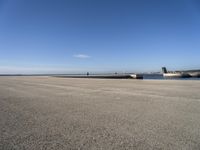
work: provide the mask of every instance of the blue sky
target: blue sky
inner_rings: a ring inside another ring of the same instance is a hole
[[[104,72],[109,71],[121,71],[134,72],[159,71],[163,65],[172,70],[183,69],[200,69],[200,2],[197,0],[0,0],[0,73],[68,73],[89,71],[94,72],[100,71]]]

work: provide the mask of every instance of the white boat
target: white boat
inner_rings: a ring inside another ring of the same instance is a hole
[[[176,73],[163,73],[163,76],[169,78],[187,78],[191,77],[189,74],[185,73],[178,73],[174,72]]]
[[[188,78],[192,77],[189,73],[183,72],[168,72],[166,68],[167,67],[162,67],[163,77],[168,78]]]
[[[189,72],[189,75],[192,77],[198,77],[196,78],[200,77],[200,72]]]

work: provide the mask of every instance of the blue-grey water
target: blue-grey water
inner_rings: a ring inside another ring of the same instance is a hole
[[[194,77],[188,78],[164,78],[162,74],[144,74],[143,77],[144,79],[148,79],[161,80],[200,80],[200,78],[192,78]]]
[[[200,78],[192,78],[194,77],[188,78],[164,78],[162,74],[143,74],[143,79],[149,80],[153,79],[151,80],[200,80]],[[69,75],[71,76],[75,75],[73,76],[82,75],[87,75],[85,74],[30,74],[26,75],[22,74],[0,74],[0,76],[53,76],[60,75],[64,75],[68,76]],[[109,74],[103,74],[106,75],[111,75]],[[93,74],[96,75],[98,74]]]

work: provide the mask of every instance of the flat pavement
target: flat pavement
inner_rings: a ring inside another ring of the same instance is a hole
[[[0,77],[0,150],[68,150],[83,149],[81,150],[100,149],[106,150],[115,149],[154,150],[158,149],[189,150],[200,150],[200,81],[151,80],[111,79],[79,79],[48,77]]]

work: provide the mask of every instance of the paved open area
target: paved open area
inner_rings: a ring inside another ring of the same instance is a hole
[[[76,79],[49,77],[0,77],[0,150],[54,150],[81,149],[85,150],[94,149],[101,149],[105,150],[116,149],[136,149],[147,150],[151,149],[196,150],[200,150],[200,81],[187,81],[141,80],[122,79],[118,80],[114,79]]]

